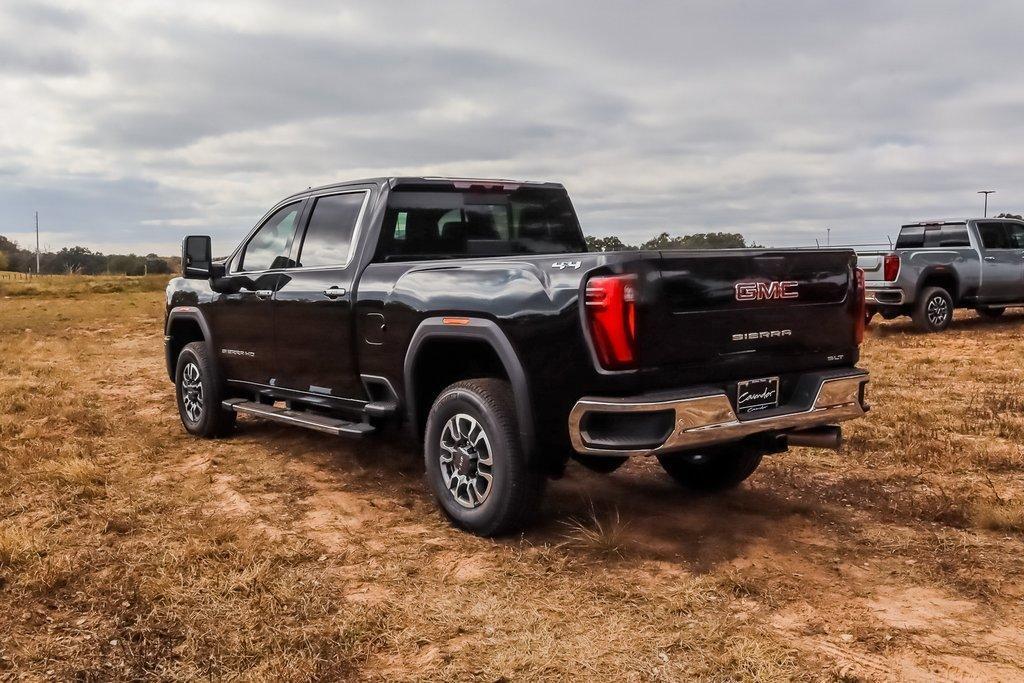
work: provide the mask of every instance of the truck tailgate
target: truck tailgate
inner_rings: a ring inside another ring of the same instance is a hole
[[[849,250],[745,250],[695,253],[666,251],[660,254],[659,277],[653,278],[639,326],[640,361],[645,368],[659,368],[656,375],[669,383],[676,380],[674,370],[725,379],[771,375],[784,370],[829,366],[829,357],[849,363],[855,348],[854,312],[856,305],[851,294],[856,254]]]
[[[857,254],[857,266],[864,271],[866,281],[884,281],[884,259],[885,255],[892,252],[866,252]]]

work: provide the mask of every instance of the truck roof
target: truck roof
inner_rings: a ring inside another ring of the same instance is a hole
[[[965,223],[969,221],[1000,220],[1021,220],[1013,218],[993,216],[994,217],[967,217],[959,218],[929,219],[902,223],[900,227],[910,226],[948,224],[954,224]]]
[[[554,182],[487,178],[475,178],[448,176],[385,176],[336,182],[315,187],[311,187],[293,194],[289,198],[332,189],[338,189],[358,185],[388,185],[393,188],[404,186],[418,187],[441,186],[521,186],[542,187],[556,189],[564,189],[563,184]]]

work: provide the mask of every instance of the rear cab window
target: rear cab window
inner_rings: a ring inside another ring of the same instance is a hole
[[[908,225],[902,227],[896,245],[896,249],[913,248],[934,248],[941,247],[950,248],[971,246],[966,223],[949,223],[947,224]]]
[[[961,223],[959,224],[946,224],[939,226],[935,229],[929,229],[925,231],[925,247],[968,247],[970,244],[966,224]]]
[[[586,245],[576,216],[565,189],[522,186],[491,187],[479,189],[437,188],[397,189],[390,194],[375,258],[376,262],[439,258],[465,258],[521,254],[553,254],[586,252]]]
[[[919,248],[924,246],[924,226],[914,225],[908,225],[902,227],[896,243],[896,249],[915,248]]]

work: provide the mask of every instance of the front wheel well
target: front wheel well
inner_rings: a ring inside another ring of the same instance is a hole
[[[486,341],[478,339],[439,338],[425,341],[416,355],[412,378],[414,383],[413,390],[414,408],[412,417],[416,434],[422,436],[427,418],[435,399],[445,388],[458,381],[485,377],[509,380],[508,374],[496,350]]]
[[[180,317],[172,320],[167,330],[168,340],[168,368],[173,380],[174,365],[183,348],[191,342],[206,341],[202,328],[197,320],[187,317]]]

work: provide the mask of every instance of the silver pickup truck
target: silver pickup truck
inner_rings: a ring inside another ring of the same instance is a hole
[[[918,330],[931,332],[944,330],[951,321],[954,308],[974,308],[983,316],[998,317],[1009,306],[1024,306],[1024,221],[1001,218],[994,218],[929,221],[903,225],[893,251],[858,251],[858,267],[865,272],[868,321],[876,312],[886,319],[910,314]]]

